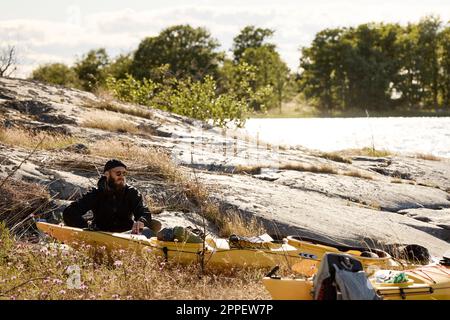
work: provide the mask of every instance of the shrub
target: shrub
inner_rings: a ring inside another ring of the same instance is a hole
[[[212,77],[208,76],[204,78],[204,81],[193,81],[189,78],[184,80],[177,80],[174,78],[162,85],[146,79],[142,81],[135,79],[129,75],[124,79],[117,79],[110,77],[106,81],[108,90],[110,90],[115,97],[122,101],[134,103],[156,108],[204,121],[212,120],[215,125],[225,126],[229,123],[233,123],[240,127],[244,125],[247,112],[247,104],[232,93],[217,94],[216,83]]]
[[[79,80],[74,70],[64,64],[60,63],[53,63],[40,66],[32,72],[31,79],[44,82],[51,84],[62,85],[68,87],[79,87]]]

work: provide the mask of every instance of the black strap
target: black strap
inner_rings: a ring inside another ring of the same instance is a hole
[[[403,299],[401,300],[405,300],[406,299],[406,295],[403,288],[399,288],[401,298]]]
[[[279,266],[277,265],[265,276],[267,277],[271,277],[279,270]]]

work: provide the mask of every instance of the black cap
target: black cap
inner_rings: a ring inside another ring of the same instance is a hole
[[[104,167],[104,173],[109,170],[118,167],[122,167],[127,168],[125,164],[119,160],[115,159],[112,159],[107,161]]]

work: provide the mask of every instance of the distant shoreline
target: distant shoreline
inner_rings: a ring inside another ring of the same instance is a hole
[[[367,116],[365,112],[346,112],[326,114],[322,114],[317,112],[305,113],[296,113],[292,112],[280,113],[273,112],[275,113],[269,113],[263,114],[259,113],[251,114],[249,115],[249,119],[281,118],[366,118]],[[398,111],[390,112],[369,112],[369,117],[375,118],[390,117],[403,117],[407,118],[418,117],[450,117],[450,110],[448,111],[436,112],[432,111],[412,112],[402,112]]]

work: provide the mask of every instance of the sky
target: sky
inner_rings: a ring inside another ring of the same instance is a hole
[[[370,22],[415,23],[427,15],[439,16],[444,23],[450,21],[450,0],[388,0],[262,0],[183,1],[169,0],[85,0],[59,1],[45,0],[35,1],[15,0],[2,3],[0,14],[0,50],[10,45],[17,46],[18,69],[14,75],[18,77],[28,77],[34,68],[45,63],[62,62],[70,65],[90,49],[104,47],[112,57],[135,50],[142,39],[151,36],[155,36],[164,28],[178,24],[189,24],[195,27],[205,27],[221,44],[221,49],[229,54],[233,39],[243,27],[250,25],[274,29],[275,34],[272,40],[276,45],[281,56],[293,71],[297,70],[300,57],[300,47],[309,45],[317,32],[326,28],[353,26]]]

